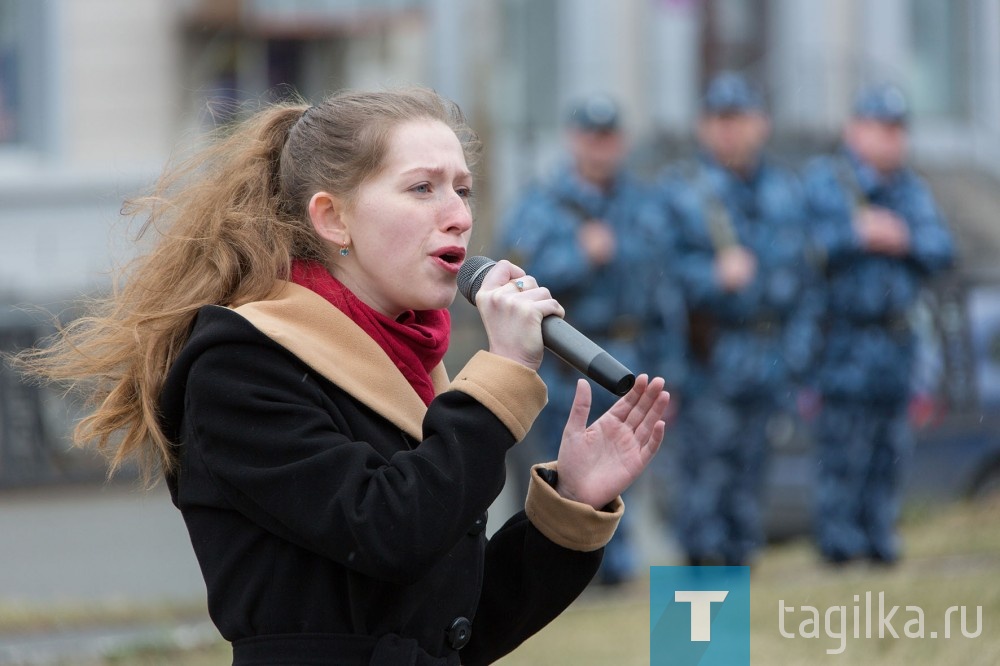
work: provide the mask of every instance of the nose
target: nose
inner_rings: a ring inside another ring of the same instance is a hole
[[[471,229],[473,224],[473,220],[468,199],[461,196],[456,192],[453,192],[447,199],[442,212],[442,219],[446,231],[456,233],[463,233]]]

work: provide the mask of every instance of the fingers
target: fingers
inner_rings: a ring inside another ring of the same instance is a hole
[[[662,440],[665,429],[664,415],[671,399],[669,393],[661,391],[656,397],[650,408],[635,431],[641,446],[651,447],[654,454]]]
[[[619,401],[623,411],[619,416],[630,429],[634,431],[641,442],[646,440],[655,431],[657,423],[663,420],[670,398],[669,393],[664,391],[665,381],[659,377],[649,380],[647,375],[643,374],[637,377],[635,385],[631,391]]]
[[[626,421],[628,416],[641,399],[648,385],[648,375],[641,374],[637,376],[632,388],[614,404],[609,412],[620,418],[622,421]]]
[[[511,284],[513,284],[519,292],[528,291],[539,287],[537,282],[533,276],[525,275],[523,276],[512,280]]]
[[[494,292],[501,294],[511,294],[529,292],[533,296],[531,300],[540,301],[553,298],[546,288],[543,293],[534,293],[539,287],[537,281],[534,277],[528,276],[524,270],[506,260],[500,260],[491,268],[484,278],[482,286],[477,295],[477,305],[479,305],[479,295],[485,297]]]
[[[539,286],[536,279],[515,266],[511,264],[509,268],[499,274],[502,275],[512,275],[511,279],[501,283],[492,283],[488,286],[484,280],[484,287],[477,295],[477,307],[482,310],[490,306],[503,309],[517,308],[526,304],[531,304],[531,309],[539,313],[538,320],[548,315],[564,316],[565,311],[547,288]],[[489,276],[492,276],[494,271],[492,269]]]
[[[578,379],[574,398],[565,428],[565,433],[576,432],[581,432],[586,429],[591,407],[592,399],[591,389],[589,383],[583,379]]]
[[[640,446],[640,454],[643,466],[647,465],[655,455],[659,449],[665,433],[665,422],[659,419],[655,424],[648,441],[644,446]]]
[[[665,382],[660,377],[654,378],[651,383],[648,375],[644,373],[638,375],[632,389],[616,403],[612,409],[613,413],[633,428],[641,421],[643,413],[647,410],[658,392],[662,391]]]
[[[543,317],[554,314],[558,316],[564,316],[564,309],[545,287],[531,286],[533,281],[527,276],[507,284],[495,291],[495,296],[503,299],[515,308],[528,305]]]
[[[542,320],[549,315],[563,316],[564,311],[560,304],[553,298],[548,290],[538,286],[536,281],[517,266],[502,260],[491,269],[476,297],[476,304],[486,330],[491,352],[516,361],[532,369],[538,369],[543,356]]]
[[[533,277],[527,275],[523,269],[505,260],[499,260],[488,272],[483,281],[481,291],[489,291],[503,288],[508,285],[519,291],[528,291],[538,288],[537,280]]]
[[[506,260],[499,260],[487,273],[483,281],[481,290],[490,290],[498,288],[518,278],[525,276],[525,271],[519,267]]]

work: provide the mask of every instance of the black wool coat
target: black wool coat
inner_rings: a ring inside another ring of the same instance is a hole
[[[512,650],[566,608],[592,578],[623,509],[620,500],[604,512],[562,499],[534,470],[526,507],[487,540],[485,511],[502,490],[507,450],[522,438],[545,401],[544,386],[532,370],[482,351],[449,384],[441,367],[432,374],[439,394],[427,408],[378,345],[336,308],[306,288],[287,283],[278,298],[233,309],[208,305],[199,312],[189,340],[172,367],[161,396],[162,426],[177,448],[177,468],[167,479],[173,502],[181,510],[207,586],[210,615],[224,637],[234,645],[234,664],[487,664]]]

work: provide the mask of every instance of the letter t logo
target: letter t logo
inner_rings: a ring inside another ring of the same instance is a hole
[[[723,602],[728,597],[728,591],[706,591],[676,590],[674,597],[675,602],[691,603],[691,642],[706,642],[711,640],[711,602]]]

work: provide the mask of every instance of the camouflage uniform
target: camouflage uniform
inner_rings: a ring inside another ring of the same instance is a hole
[[[817,341],[817,307],[809,292],[816,285],[807,256],[807,233],[801,189],[793,173],[761,157],[746,178],[720,165],[705,151],[695,163],[669,168],[662,181],[664,195],[675,222],[677,237],[677,267],[690,313],[690,362],[686,382],[679,395],[678,494],[674,515],[678,538],[691,563],[747,564],[763,540],[760,505],[770,423],[793,408],[797,378],[806,371]],[[756,275],[741,291],[724,291],[716,276],[716,254],[730,245],[740,245],[756,256]],[[726,109],[755,109],[760,104],[744,83],[717,79],[705,98],[720,90]]]
[[[947,267],[953,261],[953,241],[924,182],[908,167],[882,177],[845,145],[838,154],[816,158],[807,165],[803,179],[814,228],[813,239],[825,262],[826,309],[824,350],[815,376],[824,403],[817,425],[819,468],[816,522],[818,545],[825,558],[836,563],[861,557],[891,563],[899,556],[895,528],[901,467],[912,447],[907,411],[915,353],[915,340],[907,318],[925,279]],[[863,206],[878,206],[892,211],[905,222],[909,235],[909,251],[903,257],[865,251],[852,223]],[[906,110],[896,89],[879,87],[861,93],[854,114],[890,122],[904,122]]]
[[[664,278],[664,252],[669,248],[664,217],[652,190],[624,168],[619,170],[611,187],[604,191],[580,179],[573,164],[564,164],[550,180],[531,187],[503,219],[496,254],[515,262],[547,288],[566,310],[566,320],[634,372],[675,378],[677,364],[682,360],[683,330],[677,327],[676,315],[684,312],[669,288],[672,282]],[[532,430],[531,436],[548,459],[555,457],[581,374],[548,352],[539,371],[548,388],[549,401]],[[611,262],[597,267],[591,264],[578,240],[578,228],[587,220],[602,220],[612,227],[617,247]],[[621,527],[605,553],[604,576],[610,580],[631,576],[636,564],[628,539],[629,524]],[[610,408],[619,397],[592,382],[592,419]]]

